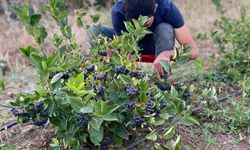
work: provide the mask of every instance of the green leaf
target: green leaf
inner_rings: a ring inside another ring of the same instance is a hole
[[[183,52],[184,54],[189,53],[192,49],[192,47],[191,46],[187,46],[183,48]]]
[[[160,114],[161,117],[166,120],[170,120],[168,119],[172,116],[171,115],[167,113],[162,113],[164,114]],[[168,108],[167,111],[169,111]],[[164,111],[166,110],[165,108]]]
[[[102,115],[106,115],[109,107],[104,101],[100,101],[101,107],[101,111]]]
[[[45,89],[44,86],[40,85],[37,85],[36,88],[36,92],[37,92],[42,96],[46,96],[47,94]]]
[[[63,32],[65,37],[69,39],[73,38],[72,37],[72,31],[70,26],[66,25],[64,28]]]
[[[0,80],[0,96],[5,89],[5,84],[3,80]]]
[[[58,53],[59,52],[56,52],[54,53],[48,58],[47,63],[48,67],[50,67],[54,66],[59,59],[60,57]]]
[[[84,76],[83,72],[79,74],[78,74],[74,81],[74,83],[75,87],[79,87],[82,82],[84,82]]]
[[[30,20],[31,22],[29,23],[33,26],[36,26],[39,22],[42,17],[40,14],[35,14],[31,16]]]
[[[180,119],[180,123],[186,126],[191,126],[195,124],[199,125],[200,127],[200,124],[197,120],[197,119],[191,116],[189,117],[184,117]]]
[[[103,122],[103,119],[102,118],[94,117],[93,117],[89,123],[91,127],[95,129],[95,130],[99,130],[99,129],[101,126]]]
[[[164,138],[167,140],[171,139],[175,134],[176,127],[174,126],[173,126],[169,128],[167,132],[163,135],[163,139]]]
[[[40,27],[40,35],[38,39],[38,43],[41,45],[44,41],[48,35],[48,34],[45,28],[44,27]]]
[[[47,65],[45,61],[42,61],[42,68],[43,70],[47,70],[48,66],[47,68]]]
[[[67,46],[65,45],[61,47],[60,46],[59,52],[61,57],[67,50]]]
[[[189,90],[192,94],[194,92],[196,88],[194,84],[192,84],[189,89]]]
[[[207,89],[204,89],[201,95],[202,96],[208,96],[209,92],[210,91],[206,88]]]
[[[82,10],[78,10],[76,11],[77,15],[76,21],[78,26],[81,27],[83,26],[82,17],[86,15],[88,13]]]
[[[177,139],[173,145],[172,150],[180,150],[180,143],[181,141],[180,134]]]
[[[88,104],[88,105],[80,109],[80,112],[83,113],[93,113],[94,109],[93,110],[93,105],[92,104]]]
[[[165,119],[161,118],[156,118],[154,124],[152,125],[158,126],[163,125],[165,123]]]
[[[173,72],[172,71],[170,64],[168,62],[161,60],[160,63],[165,70],[166,71],[169,73]]]
[[[128,134],[125,127],[121,124],[116,123],[112,123],[112,125],[110,129],[111,131],[112,132],[121,138],[126,140],[127,138],[128,140]]]
[[[90,16],[93,23],[99,22],[97,21],[100,19],[100,15],[98,14],[94,14],[96,15],[92,15]]]
[[[81,111],[79,110],[83,107],[82,100],[82,99],[78,97],[70,97],[69,100],[70,98],[71,106],[74,110],[74,111],[79,112]]]
[[[108,114],[110,115],[106,115],[102,117],[103,120],[108,121],[117,121],[118,122],[119,121],[117,115],[115,114]]]
[[[37,52],[35,48],[31,46],[28,46],[24,48],[20,48],[20,50],[27,58],[31,58],[29,57],[33,54],[36,54]]]
[[[30,58],[32,62],[35,66],[37,69],[42,69],[42,63],[43,59],[38,55],[34,54],[31,54]]]
[[[22,10],[21,9],[17,7],[14,7],[11,9],[13,13],[14,12],[17,16],[20,16],[22,12]]]
[[[132,20],[132,21],[137,31],[139,31],[141,27],[138,21],[139,20],[133,19]]]
[[[179,113],[183,112],[185,106],[185,102],[182,100],[178,98],[174,98],[176,99],[173,99],[172,103],[174,106],[177,112]]]
[[[97,111],[101,109],[101,107],[100,103],[94,100],[91,100],[91,104],[93,105],[94,111]]]
[[[141,92],[140,95],[140,101],[142,102],[146,102],[147,101],[147,97],[146,92]]]
[[[153,146],[158,150],[170,150],[170,149],[163,145],[159,143],[157,143]]]
[[[171,85],[171,96],[174,97],[178,97],[178,92],[173,85],[172,87]]]
[[[193,110],[192,106],[187,106],[187,112],[186,110],[184,115],[186,116],[190,116],[192,114]]]
[[[57,74],[51,79],[50,83],[53,84],[57,82],[57,81],[61,79],[61,77],[65,74],[61,72]]]
[[[103,115],[108,115],[112,113],[118,109],[119,107],[120,109],[120,105],[113,105],[109,107],[108,106],[107,112]]]
[[[118,79],[122,80],[123,84],[127,84],[131,83],[131,79],[129,75],[125,75],[121,74],[118,76]]]
[[[176,48],[174,49],[175,53],[173,59],[178,59],[180,55],[179,50]]]
[[[153,131],[146,136],[146,139],[153,141],[156,141],[157,139],[157,135],[155,131],[156,130]]]
[[[102,126],[98,129],[100,130],[93,129],[95,128],[90,128],[88,131],[90,138],[91,142],[95,144],[96,145],[100,145],[100,143],[103,139],[104,134],[104,130]]]

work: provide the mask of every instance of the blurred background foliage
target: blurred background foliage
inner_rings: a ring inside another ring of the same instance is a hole
[[[65,0],[67,7],[71,9],[75,9],[82,8],[86,9],[93,8],[99,9],[104,8],[111,8],[112,4],[117,0]],[[37,6],[44,4],[44,0],[35,0],[37,1],[31,0],[0,0],[0,15],[4,14],[5,12],[10,10],[12,6],[20,6],[26,2],[34,4],[35,3],[39,5]],[[46,2],[49,0],[45,0]]]

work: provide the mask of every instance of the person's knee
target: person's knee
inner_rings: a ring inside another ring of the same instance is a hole
[[[167,23],[162,23],[158,25],[155,30],[155,37],[158,38],[158,37],[162,39],[162,38],[165,39],[175,39],[174,28],[172,27],[173,26]]]
[[[166,23],[162,23],[158,25],[155,30],[154,35],[155,42],[156,44],[155,43],[156,51],[155,49],[156,55],[159,55],[162,51],[169,50],[173,50],[175,45],[175,36],[174,29],[170,24]]]

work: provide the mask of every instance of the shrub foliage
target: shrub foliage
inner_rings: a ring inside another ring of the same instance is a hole
[[[145,35],[151,33],[143,26],[147,19],[146,17],[142,17],[138,20],[134,20],[126,23],[127,32],[118,37],[114,37],[113,40],[102,37],[98,37],[93,42],[94,46],[91,50],[91,56],[83,56],[81,53],[82,49],[76,42],[75,37],[68,23],[68,12],[65,8],[63,1],[59,0],[50,0],[49,4],[44,7],[55,21],[61,32],[53,35],[51,40],[55,48],[53,54],[48,54],[43,44],[44,40],[49,36],[46,30],[40,23],[42,16],[35,13],[31,5],[26,5],[21,8],[14,8],[14,10],[25,26],[27,31],[37,42],[37,47],[29,46],[20,49],[22,53],[26,56],[35,67],[40,77],[35,90],[33,93],[21,93],[12,104],[16,108],[12,110],[13,114],[17,116],[20,122],[30,122],[35,125],[44,127],[50,123],[55,129],[55,133],[56,137],[50,146],[57,147],[64,146],[65,148],[78,149],[85,144],[102,149],[116,149],[125,147],[124,141],[129,139],[132,135],[136,137],[143,135],[149,140],[155,141],[162,138],[168,140],[174,137],[175,129],[177,125],[188,125],[199,124],[195,118],[191,116],[192,112],[192,108],[185,103],[191,97],[188,87],[177,82],[171,74],[171,66],[163,61],[162,64],[169,73],[163,76],[162,79],[157,79],[156,75],[140,65],[137,61],[139,56],[137,42]],[[156,142],[155,148],[159,149],[166,149],[166,146]],[[157,128],[165,126],[165,134],[158,133]],[[179,148],[180,136],[173,147],[174,150]],[[181,59],[181,52],[179,52],[175,59]],[[76,19],[79,21],[84,14],[78,12],[81,17]]]
[[[221,17],[216,23],[218,30],[214,31],[212,35],[214,40],[219,47],[223,55],[220,60],[220,64],[219,67],[220,71],[220,75],[226,80],[230,80],[237,83],[241,83],[248,94],[250,87],[249,88],[250,79],[250,70],[247,68],[250,68],[250,19],[247,13],[247,7],[241,6],[241,14],[240,18],[232,19],[225,16],[225,11],[221,11]]]

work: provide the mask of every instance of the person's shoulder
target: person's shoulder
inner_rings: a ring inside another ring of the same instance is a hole
[[[165,7],[170,7],[172,4],[173,3],[172,0],[156,0],[156,3],[159,5],[157,6],[162,8]]]
[[[123,5],[124,1],[123,3],[124,0],[118,0],[112,7],[112,12],[115,13],[122,13],[123,11]]]

